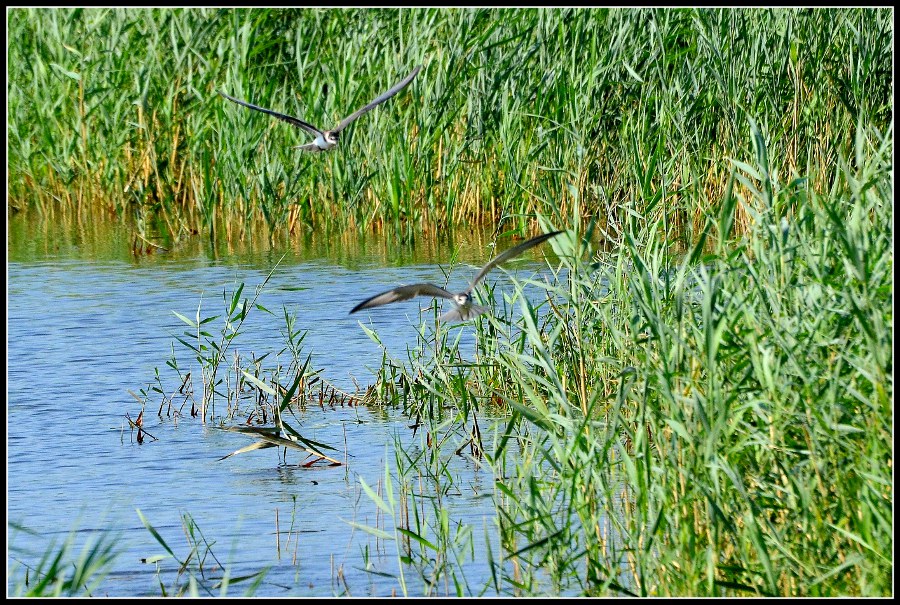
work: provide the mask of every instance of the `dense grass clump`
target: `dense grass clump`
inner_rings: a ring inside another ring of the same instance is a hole
[[[569,217],[577,203],[580,218],[596,217],[607,236],[617,241],[633,211],[689,244],[698,239],[706,209],[697,200],[722,195],[729,176],[728,158],[740,155],[748,117],[758,121],[781,173],[814,174],[819,188],[836,180],[836,158],[851,155],[852,134],[860,122],[884,132],[892,118],[892,9],[523,9],[30,9],[8,10],[9,208],[35,208],[46,214],[98,208],[135,224],[141,235],[173,238],[199,232],[229,239],[282,230],[393,230],[410,235],[451,225],[511,221],[509,228],[525,229],[536,213]],[[342,146],[330,154],[304,155],[290,147],[307,141],[298,129],[222,100],[217,90],[323,125],[333,124],[420,64],[426,65],[409,89],[346,130]],[[738,207],[734,227],[740,234],[749,229],[749,215]]]
[[[773,172],[763,138],[754,126],[754,160],[736,163],[733,186],[706,217],[703,236],[687,254],[675,254],[652,222],[633,225],[622,247],[584,258],[590,238],[553,239],[563,264],[557,280],[527,284],[546,291],[541,304],[530,303],[520,291],[504,300],[522,313],[478,320],[475,358],[470,361],[446,330],[423,329],[422,347],[408,362],[386,362],[381,378],[381,397],[403,403],[413,417],[424,419],[436,442],[452,434],[475,440],[496,478],[495,500],[501,543],[489,560],[494,589],[502,593],[551,593],[667,595],[890,596],[893,536],[892,340],[892,134],[857,131],[852,162],[843,162],[828,191],[816,192],[810,179],[782,180]],[[497,413],[497,403],[512,412],[490,440],[482,418]],[[744,234],[734,235],[734,217],[740,210],[752,218]],[[709,237],[717,242],[704,254]]]

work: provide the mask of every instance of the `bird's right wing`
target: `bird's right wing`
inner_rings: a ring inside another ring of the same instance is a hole
[[[541,235],[526,241],[506,250],[502,253],[493,259],[481,269],[466,291],[467,292],[471,291],[486,274],[495,267],[506,260],[519,255],[529,248],[533,247],[563,232],[564,231],[556,231]]]
[[[376,295],[356,305],[350,312],[352,314],[362,309],[380,306],[395,302],[407,300],[417,296],[430,296],[443,298],[453,300],[454,295],[446,290],[435,285],[427,283],[410,285],[398,287]]]
[[[298,118],[283,114],[264,108],[252,104],[235,98],[228,95],[223,92],[218,91],[220,95],[233,102],[244,106],[267,114],[289,123],[306,131],[310,134],[317,137],[321,135],[324,136],[322,131],[308,123]]]

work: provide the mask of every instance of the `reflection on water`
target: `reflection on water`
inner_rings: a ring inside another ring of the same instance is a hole
[[[223,431],[186,416],[175,422],[147,406],[143,427],[161,441],[135,444],[124,417],[136,417],[139,405],[127,392],[146,386],[171,352],[172,336],[186,328],[170,311],[193,317],[201,300],[205,316],[222,313],[222,291],[231,292],[243,281],[248,296],[285,251],[289,253],[258,301],[276,315],[251,314],[240,347],[261,354],[283,344],[282,305],[297,314],[297,326],[309,331],[303,345],[330,381],[346,391],[371,382],[382,353],[358,325],[358,319],[375,327],[394,356],[404,359],[406,347],[414,344],[420,309],[431,304],[426,298],[397,305],[391,311],[349,316],[348,311],[362,298],[396,284],[422,280],[441,284],[453,250],[460,249],[459,262],[479,266],[493,254],[490,234],[466,234],[466,238],[407,246],[379,237],[324,241],[312,235],[281,251],[245,249],[221,256],[197,240],[163,255],[133,256],[131,235],[122,228],[85,224],[83,229],[37,228],[15,219],[9,225],[8,306],[8,519],[38,531],[38,537],[18,532],[9,538],[12,558],[33,561],[20,551],[43,553],[52,538],[60,539],[72,529],[112,531],[120,535],[116,568],[94,595],[160,594],[155,565],[141,564],[140,559],[163,552],[134,512],[138,508],[181,557],[188,555],[181,515],[189,512],[233,577],[271,568],[257,595],[332,594],[345,590],[333,582],[338,566],[354,594],[389,594],[398,587],[397,580],[364,572],[363,550],[374,540],[346,522],[376,526],[375,507],[359,486],[360,476],[372,487],[383,481],[385,462],[394,467],[393,439],[421,448],[423,434],[411,435],[406,418],[362,407],[323,409],[311,406],[301,417],[303,436],[337,447],[348,466],[299,468],[300,457],[288,452],[289,466],[279,466],[276,448],[246,453],[221,462],[216,459],[250,443],[245,436]],[[453,457],[451,468],[459,487],[443,501],[453,519],[472,525],[477,552],[483,551],[484,526],[493,528],[492,477],[464,457]],[[368,552],[370,564],[377,572],[398,573],[394,544]],[[465,284],[477,269],[463,264],[453,268],[452,283]],[[484,586],[487,566],[472,571],[471,586]],[[161,562],[164,583],[174,580],[173,561]],[[185,349],[175,349],[181,363],[192,362]],[[280,534],[274,533],[277,509]],[[243,592],[239,584],[229,594]]]
[[[31,262],[46,259],[81,259],[95,262],[120,261],[139,266],[169,265],[174,262],[183,264],[219,262],[231,265],[238,264],[267,271],[282,254],[287,253],[286,263],[290,264],[314,260],[340,266],[352,271],[365,267],[397,267],[415,264],[449,264],[451,260],[479,267],[494,255],[493,242],[498,240],[503,248],[514,241],[502,230],[498,233],[483,229],[448,229],[439,231],[437,238],[421,237],[409,240],[392,233],[380,234],[330,234],[308,231],[287,238],[282,233],[274,243],[262,232],[252,237],[231,241],[221,238],[214,243],[199,235],[184,235],[177,243],[150,236],[148,241],[163,246],[165,250],[148,246],[137,237],[133,229],[104,217],[65,215],[54,221],[47,221],[35,216],[20,213],[11,215],[8,225],[8,261]],[[523,258],[541,259],[540,250],[528,251]]]

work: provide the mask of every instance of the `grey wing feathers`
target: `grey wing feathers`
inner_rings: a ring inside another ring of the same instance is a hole
[[[304,121],[298,118],[283,114],[237,99],[226,94],[224,92],[218,91],[220,95],[233,102],[244,106],[267,114],[289,123],[302,129],[314,136],[318,136],[324,134],[319,129]]]
[[[456,306],[439,317],[439,320],[443,322],[449,322],[466,321],[473,318],[490,311],[489,307],[475,305],[471,305],[466,308]]]
[[[444,298],[452,300],[454,295],[446,290],[432,284],[425,283],[398,287],[388,291],[381,293],[369,298],[355,306],[350,312],[352,314],[362,309],[380,306],[395,302],[407,300],[417,296],[431,296]]]
[[[366,105],[341,121],[332,131],[336,133],[341,131],[365,113],[392,97],[408,85],[421,69],[421,65],[415,68],[408,76],[388,90]]]
[[[511,258],[519,255],[529,248],[533,247],[563,232],[564,231],[556,231],[541,235],[526,241],[506,250],[502,253],[493,259],[481,269],[469,287],[465,292],[470,292],[488,272],[501,263]]]

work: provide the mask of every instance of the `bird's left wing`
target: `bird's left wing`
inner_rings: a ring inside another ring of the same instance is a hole
[[[408,76],[388,90],[380,95],[371,102],[344,119],[331,131],[335,133],[338,133],[348,126],[358,118],[378,105],[386,101],[396,94],[408,85],[422,68],[421,64],[415,68]]]

